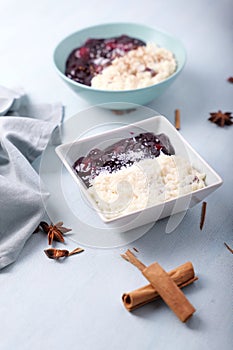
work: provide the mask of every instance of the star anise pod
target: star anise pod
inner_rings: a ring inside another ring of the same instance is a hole
[[[233,76],[231,76],[227,79],[229,81],[227,82],[233,83]]]
[[[66,257],[83,252],[84,250],[85,249],[79,247],[70,252],[68,250],[64,249],[59,249],[51,248],[44,250],[45,254],[49,257],[47,258],[58,260],[59,258]]]
[[[40,226],[43,230],[48,236],[48,244],[51,245],[53,241],[53,240],[58,241],[64,243],[64,240],[63,233],[66,233],[72,230],[63,226],[63,222],[62,221],[57,223],[53,225],[52,222],[49,226],[46,222],[42,221],[40,224]]]
[[[211,117],[208,119],[212,122],[216,124],[221,127],[224,127],[224,125],[232,125],[233,123],[232,118],[233,118],[231,114],[232,114],[231,112],[227,112],[223,113],[220,109],[218,112],[210,113]]]
[[[58,259],[63,257],[67,257],[69,255],[69,251],[64,249],[62,250],[60,249],[51,248],[44,250],[45,254],[49,257],[48,258],[57,260]]]

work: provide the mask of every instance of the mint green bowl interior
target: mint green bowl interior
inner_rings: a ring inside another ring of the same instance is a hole
[[[110,24],[103,24],[90,27],[80,30],[70,35],[61,41],[55,49],[53,58],[56,69],[58,73],[65,83],[81,97],[90,103],[90,105],[107,104],[103,107],[114,109],[126,109],[130,108],[130,104],[144,105],[161,95],[176,78],[184,66],[186,57],[185,49],[180,41],[174,37],[161,31],[141,24],[129,23],[112,23]],[[177,69],[175,73],[165,80],[157,84],[144,88],[132,90],[116,91],[94,89],[94,88],[78,83],[65,76],[65,65],[68,57],[72,50],[82,45],[89,38],[106,38],[118,36],[124,34],[143,40],[146,42],[153,42],[163,47],[172,51],[177,61]]]

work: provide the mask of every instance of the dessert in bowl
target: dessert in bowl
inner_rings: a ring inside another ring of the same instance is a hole
[[[56,48],[54,52],[54,60],[55,66],[60,76],[68,86],[82,97],[93,105],[98,104],[106,104],[106,108],[119,109],[129,108],[129,103],[135,103],[141,105],[146,104],[162,94],[178,76],[184,66],[185,60],[185,50],[181,42],[177,39],[170,35],[144,25],[131,23],[114,23],[94,26],[75,32],[61,41]]]
[[[198,203],[221,185],[222,181],[218,175],[193,149],[183,138],[164,116],[155,116],[136,123],[125,126],[93,136],[87,137],[71,143],[61,145],[56,148],[56,152],[75,181],[80,186],[88,204],[94,209],[106,225],[115,223],[125,225],[131,229],[152,222],[164,217],[186,210]]]

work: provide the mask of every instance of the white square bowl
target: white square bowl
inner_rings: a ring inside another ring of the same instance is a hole
[[[183,212],[197,204],[214,191],[222,184],[222,179],[194,149],[189,144],[166,118],[162,116],[155,116],[138,122],[96,135],[87,137],[73,142],[60,145],[56,149],[57,154],[81,190],[88,202],[96,211],[104,223],[113,227],[125,227],[129,230],[158,220],[177,213]],[[151,132],[155,134],[165,133],[168,136],[175,150],[175,154],[184,157],[196,169],[200,172],[207,174],[205,179],[206,187],[164,202],[138,211],[112,219],[108,219],[103,215],[95,202],[87,190],[85,185],[73,168],[73,165],[78,158],[86,155],[93,148],[98,148],[103,149],[121,139],[132,137],[132,132],[136,134],[143,132]]]

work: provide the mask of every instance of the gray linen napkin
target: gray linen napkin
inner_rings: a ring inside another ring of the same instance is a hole
[[[26,241],[31,235],[44,217],[45,213],[43,202],[49,194],[44,190],[41,192],[39,175],[33,168],[32,163],[43,151],[48,143],[52,134],[52,140],[58,143],[59,133],[58,125],[61,121],[63,117],[63,109],[61,104],[45,105],[32,106],[29,102],[28,105],[21,104],[17,95],[15,105],[13,97],[12,109],[6,111],[7,115],[0,117],[0,269],[10,264],[16,260]],[[9,116],[9,114],[20,114],[24,116]]]

